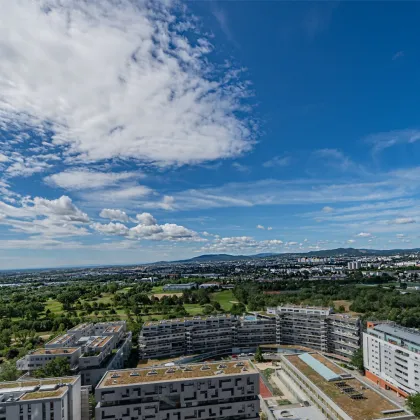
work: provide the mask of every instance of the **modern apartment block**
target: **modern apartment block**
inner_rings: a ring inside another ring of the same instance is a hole
[[[360,346],[361,332],[360,318],[342,314],[334,314],[332,308],[326,307],[317,307],[290,305],[286,305],[275,308],[269,308],[268,312],[272,314],[276,313],[276,344],[297,345],[308,347],[322,352],[335,354],[349,359]]]
[[[270,317],[250,316],[239,317],[228,315],[216,315],[218,316],[197,317],[145,323],[139,337],[140,359],[167,358],[190,354],[212,354],[231,353],[232,349],[249,348],[255,349],[259,344],[275,343],[275,319]]]
[[[111,371],[106,374],[96,388],[95,393],[97,404],[95,411],[97,419],[175,420],[186,420],[191,419],[258,420],[260,404],[258,396],[259,392],[259,374],[249,362],[228,362],[223,363],[197,364],[186,366]]]
[[[264,316],[247,315],[237,318],[233,330],[233,353],[239,353],[245,351],[254,351],[260,344],[271,344],[276,343],[276,320],[274,317]]]
[[[81,415],[81,379],[79,375],[75,377],[70,377],[47,379],[25,380],[20,380],[13,382],[0,382],[0,420],[82,420]]]
[[[381,323],[367,322],[367,331],[363,333],[364,364],[366,372],[366,376],[384,389],[392,390],[398,394],[405,397],[410,394],[420,392],[420,333],[415,330],[403,327],[390,323]]]
[[[109,323],[87,324],[81,324],[69,330],[63,335],[56,337],[46,344],[44,349],[38,349],[31,351],[24,357],[17,361],[16,365],[19,370],[31,372],[44,366],[55,358],[66,358],[75,374],[81,374],[83,385],[96,385],[107,370],[123,368],[125,362],[129,356],[131,351],[132,333],[126,331],[126,321],[118,321]]]

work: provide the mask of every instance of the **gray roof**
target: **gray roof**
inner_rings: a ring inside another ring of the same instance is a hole
[[[420,334],[417,330],[405,328],[388,324],[379,324],[374,327],[374,330],[396,337],[405,341],[409,341],[418,345],[420,345]]]

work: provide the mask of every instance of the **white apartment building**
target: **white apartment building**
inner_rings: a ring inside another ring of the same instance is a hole
[[[364,366],[366,371],[366,376],[384,389],[392,390],[398,394],[405,397],[414,393],[420,392],[420,334],[418,331],[389,323],[381,323],[367,322],[367,331],[363,333]]]
[[[96,388],[95,393],[97,403],[96,410],[96,419],[165,420],[211,419],[220,420],[258,420],[260,404],[258,396],[259,392],[259,374],[251,364],[251,362],[233,362],[221,363],[197,364],[186,366],[119,370],[107,372]]]
[[[124,368],[124,363],[129,357],[131,350],[132,335],[131,332],[126,333],[126,325],[125,321],[105,323],[93,324],[81,324],[71,329],[65,334],[55,338],[46,344],[44,349],[38,349],[30,352],[15,363],[19,370],[31,372],[44,366],[55,358],[66,358],[74,372],[81,375],[83,385],[95,385],[101,378],[107,370],[112,369]],[[82,335],[85,334],[94,334],[98,333],[102,335]]]
[[[0,420],[81,420],[81,378],[77,376],[75,377],[53,378],[52,379],[20,380],[13,382],[0,382]]]
[[[347,267],[348,267],[349,270],[356,270],[361,269],[361,262],[359,261],[352,261],[350,262],[349,262]]]

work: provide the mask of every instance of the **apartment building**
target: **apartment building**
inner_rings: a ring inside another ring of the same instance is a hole
[[[237,318],[233,328],[233,353],[238,353],[246,351],[254,351],[260,344],[271,344],[276,343],[276,318],[274,317],[254,315],[246,315]]]
[[[20,380],[13,382],[0,382],[0,420],[83,420],[81,416],[81,379],[79,376],[71,377],[29,380]]]
[[[360,347],[361,331],[361,324],[359,318],[343,314],[334,314],[332,308],[326,307],[318,307],[291,305],[286,305],[275,308],[269,308],[269,313],[276,313],[276,344],[297,345],[308,347],[322,352],[334,354],[346,358],[351,358],[355,350]]]
[[[18,370],[31,372],[44,366],[55,358],[66,358],[75,374],[80,374],[83,385],[95,385],[108,369],[116,369],[124,367],[124,363],[129,357],[131,350],[132,336],[131,332],[126,332],[126,325],[124,320],[117,323],[81,324],[67,331],[67,333],[53,339],[45,345],[45,348],[32,351],[15,363]],[[83,334],[101,334],[99,335],[85,335]]]
[[[194,419],[255,420],[259,419],[259,375],[250,362],[197,364],[186,366],[111,371],[106,374],[96,388],[95,395],[97,403],[95,417],[99,419],[119,419],[123,418],[141,420],[183,420]]]
[[[189,282],[191,283],[170,284],[167,284],[163,286],[163,291],[179,291],[196,289],[197,287],[197,283],[193,282]]]
[[[145,323],[139,337],[140,359],[167,358],[190,354],[218,354],[236,352],[244,348],[254,350],[260,344],[275,343],[276,337],[276,318],[256,316],[247,316],[239,317],[228,315],[218,315],[216,316],[187,318]]]
[[[392,390],[399,395],[406,397],[410,394],[420,392],[420,333],[415,330],[402,327],[392,323],[380,323],[368,322],[366,331],[363,335],[364,364],[366,373],[366,377],[373,381],[385,389]]]

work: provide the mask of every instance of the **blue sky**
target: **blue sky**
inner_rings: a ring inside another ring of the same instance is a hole
[[[95,264],[126,264],[185,258],[205,253],[255,254],[262,252],[306,251],[350,246],[361,248],[411,248],[420,246],[418,230],[420,197],[420,136],[418,102],[420,53],[419,2],[191,2],[93,1],[86,4],[71,0],[60,6],[58,0],[34,2],[2,2],[0,35],[0,269]]]

